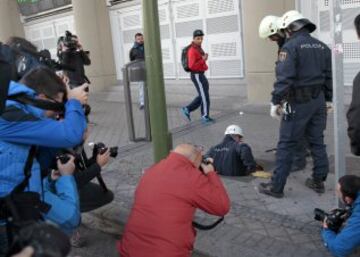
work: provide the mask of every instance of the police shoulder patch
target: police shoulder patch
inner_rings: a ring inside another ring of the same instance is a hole
[[[278,61],[282,62],[286,60],[287,58],[287,52],[283,51],[280,51],[278,55]]]

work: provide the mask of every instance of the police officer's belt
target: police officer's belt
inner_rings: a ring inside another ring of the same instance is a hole
[[[308,102],[313,99],[317,98],[322,90],[322,86],[316,85],[313,86],[299,87],[292,88],[290,91],[288,101],[291,102],[300,103],[304,103]]]

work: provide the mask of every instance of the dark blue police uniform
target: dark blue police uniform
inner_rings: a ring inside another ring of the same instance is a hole
[[[304,28],[294,33],[286,42],[279,53],[278,60],[276,64],[276,76],[277,80],[274,85],[274,89],[272,93],[272,103],[276,105],[281,104],[286,101],[289,103],[288,114],[283,116],[280,127],[280,134],[277,149],[276,167],[271,181],[273,192],[282,193],[286,183],[291,167],[295,150],[298,143],[305,137],[309,140],[309,145],[314,163],[313,174],[313,180],[322,181],[326,179],[329,169],[328,161],[323,133],[326,127],[326,119],[327,115],[326,102],[332,100],[331,50],[322,42],[314,38],[309,34],[308,30]]]

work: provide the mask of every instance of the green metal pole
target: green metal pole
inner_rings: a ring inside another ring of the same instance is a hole
[[[154,157],[154,161],[157,162],[167,156],[172,146],[171,135],[168,130],[167,117],[163,72],[161,45],[158,11],[158,5],[157,0],[142,0],[143,14],[144,39],[145,43],[145,54],[146,76],[148,90],[150,114],[150,120]]]

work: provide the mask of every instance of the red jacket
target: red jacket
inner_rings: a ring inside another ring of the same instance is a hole
[[[203,55],[205,55],[205,54],[202,48],[194,43],[192,43],[191,46],[188,51],[188,65],[191,72],[203,72],[207,70],[209,68],[208,67],[205,60],[203,59]]]
[[[211,172],[206,176],[201,173],[188,159],[181,155],[176,153],[172,153],[165,159],[148,169],[142,177],[136,190],[134,204],[129,218],[126,225],[124,234],[121,240],[118,244],[118,248],[121,257],[190,257],[195,239],[195,231],[192,226],[192,222],[196,208],[202,209],[206,212],[214,215],[223,216],[229,211],[230,205],[230,201],[221,180],[215,172]]]

